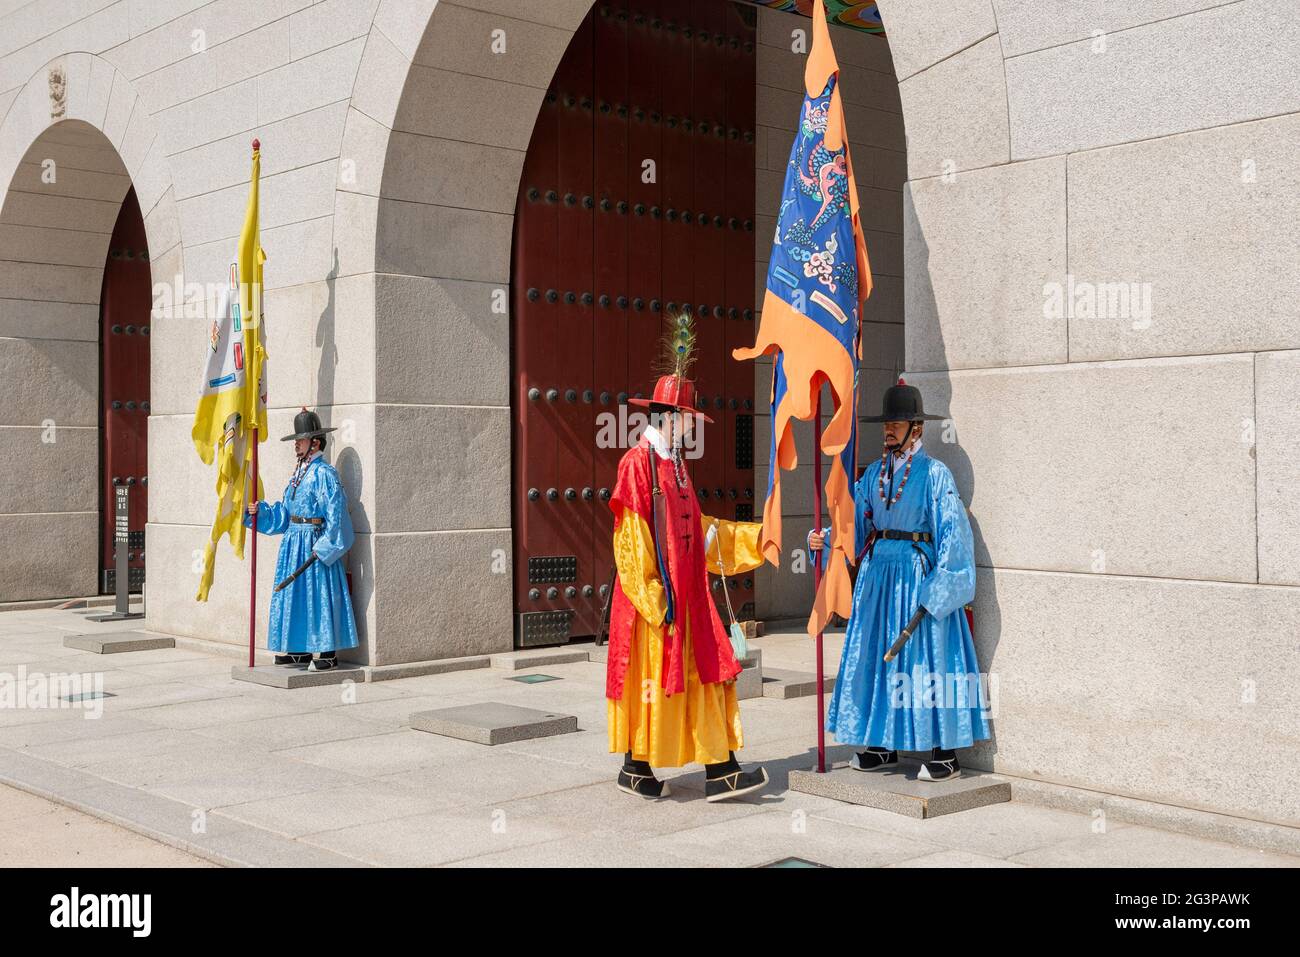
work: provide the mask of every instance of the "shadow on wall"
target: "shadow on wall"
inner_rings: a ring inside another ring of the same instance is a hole
[[[336,247],[333,252],[333,265],[326,277],[327,300],[318,318],[314,340],[320,354],[316,377],[315,406],[327,424],[334,424],[332,415],[335,399],[336,369],[340,358],[336,338],[336,284],[339,274],[339,253]],[[366,623],[374,592],[373,556],[371,550],[353,547],[347,554],[347,570],[351,577],[351,591],[360,643],[359,647],[344,654],[345,659],[364,663],[372,660],[369,632]],[[337,448],[333,461],[348,496],[349,511],[355,527],[372,528],[371,517],[366,515],[363,497],[364,485],[364,469],[361,458],[352,446]]]
[[[346,555],[347,571],[351,576],[351,592],[360,642],[358,648],[343,655],[349,660],[368,662],[372,660],[368,630],[366,623],[374,591],[373,585],[374,579],[373,557],[370,550],[353,546]],[[337,454],[334,464],[349,495],[349,510],[353,517],[354,526],[358,524],[358,514],[365,514],[361,498],[364,476],[361,460],[354,447],[344,447]]]
[[[960,423],[953,418],[949,434],[949,422],[936,422],[941,428],[937,441],[926,435],[926,448],[949,467],[968,512],[973,535],[977,586],[973,609],[976,654],[982,673],[986,673],[995,655],[1001,632],[1001,618],[991,557],[979,525],[976,491],[976,479],[971,461],[960,444]],[[911,254],[905,259],[906,307],[911,316],[905,315],[905,336],[917,335],[917,316],[936,317],[936,321],[925,323],[926,334],[935,339],[926,347],[937,355],[942,368],[921,373],[924,379],[918,379],[927,412],[950,414],[953,394],[941,324],[937,320],[937,307],[929,269],[929,247],[910,200],[910,183],[905,189],[905,249]],[[967,751],[962,760],[977,769],[991,770],[996,749],[996,718],[990,740]],[[992,417],[998,416],[996,410],[990,410]],[[951,436],[955,441],[943,441]]]
[[[336,284],[340,270],[338,248],[333,250],[333,265],[326,277],[327,301],[318,319],[315,335],[315,343],[319,350],[319,361],[316,379],[316,405],[318,409],[332,407],[334,403],[336,370],[338,362],[338,349],[336,341]]]

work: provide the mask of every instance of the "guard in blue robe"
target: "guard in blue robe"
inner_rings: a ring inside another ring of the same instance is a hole
[[[871,464],[854,487],[856,548],[859,567],[836,685],[831,697],[826,726],[839,743],[868,746],[849,762],[863,772],[898,766],[898,750],[931,752],[918,774],[924,780],[944,780],[961,774],[955,750],[989,738],[986,699],[965,607],[976,594],[972,529],[949,468],[923,451],[920,422],[943,417],[924,413],[920,391],[901,380],[886,392],[882,415],[865,419],[885,423],[886,446],[882,459]],[[887,664],[883,659],[920,607],[925,611],[899,655]]]
[[[322,458],[327,432],[316,413],[304,408],[295,418],[294,433],[282,441],[294,441],[298,462],[280,503],[256,502],[258,531],[270,535],[283,535],[274,574],[277,587],[270,600],[268,649],[277,653],[275,664],[308,664],[311,671],[325,670],[337,666],[337,651],[358,646],[359,641],[342,558],[355,541],[345,492],[336,470]],[[249,507],[244,524],[251,527],[253,505]]]

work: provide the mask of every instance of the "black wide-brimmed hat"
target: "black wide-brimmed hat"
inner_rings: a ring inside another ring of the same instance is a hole
[[[304,408],[295,416],[294,425],[294,434],[283,437],[281,441],[291,441],[322,436],[329,432],[336,431],[335,427],[323,428],[319,417],[316,412]]]
[[[924,413],[922,396],[918,388],[907,384],[901,376],[896,384],[887,389],[884,393],[881,416],[864,416],[863,421],[874,422],[943,420],[946,416]]]

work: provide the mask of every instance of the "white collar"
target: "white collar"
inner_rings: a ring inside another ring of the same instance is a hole
[[[893,457],[901,461],[915,455],[922,450],[922,441],[918,439],[910,448],[907,452],[903,453],[895,452]]]
[[[666,438],[661,431],[651,425],[647,425],[644,430],[643,434],[652,447],[661,458],[666,459],[671,458],[671,449]]]

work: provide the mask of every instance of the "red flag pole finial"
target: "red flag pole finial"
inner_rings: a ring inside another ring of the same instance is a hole
[[[252,142],[252,147],[254,151],[260,150],[260,140],[256,138]]]

